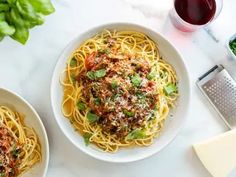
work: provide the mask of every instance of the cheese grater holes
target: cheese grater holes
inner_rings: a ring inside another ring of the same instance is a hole
[[[224,70],[219,73],[213,78],[207,81],[202,85],[201,86],[206,95],[221,115],[227,122],[232,124],[232,126],[236,127],[236,83],[227,72],[227,71]]]

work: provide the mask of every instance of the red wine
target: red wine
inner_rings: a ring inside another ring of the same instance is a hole
[[[174,4],[177,14],[185,21],[191,24],[198,25],[202,25],[207,23],[214,17],[216,9],[216,4],[215,0],[175,0]]]

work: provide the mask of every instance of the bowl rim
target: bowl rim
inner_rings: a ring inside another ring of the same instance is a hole
[[[150,157],[164,149],[174,140],[179,133],[182,128],[183,128],[184,124],[185,123],[189,113],[190,104],[192,92],[191,88],[189,72],[186,63],[183,58],[183,57],[174,45],[165,37],[159,32],[154,31],[152,28],[144,26],[139,24],[127,22],[113,22],[111,23],[105,23],[91,27],[80,33],[73,38],[66,46],[62,51],[59,56],[57,61],[54,67],[53,73],[51,81],[50,90],[51,106],[53,111],[54,117],[55,118],[58,125],[63,133],[75,147],[91,157],[95,158],[95,159],[107,162],[116,163],[126,163],[138,161]],[[59,121],[60,117],[59,119],[56,115],[57,113],[55,106],[56,108],[56,104],[54,104],[53,96],[54,90],[54,81],[60,79],[56,78],[57,68],[58,68],[60,63],[61,57],[68,48],[71,47],[72,43],[82,36],[96,29],[108,28],[112,28],[113,26],[138,27],[137,32],[141,28],[144,30],[149,31],[160,36],[163,39],[171,46],[172,46],[176,53],[179,57],[185,70],[186,76],[186,87],[188,91],[186,102],[188,103],[186,108],[184,122],[183,120],[183,124],[176,128],[176,132],[163,146],[159,151],[156,151],[149,154],[138,157],[134,159],[123,160],[123,161],[119,160],[102,158],[101,156],[97,155],[85,150],[78,145],[77,144],[75,140],[70,136],[68,132],[64,130]]]
[[[32,105],[21,96],[18,94],[14,92],[9,89],[2,87],[0,87],[0,92],[1,90],[8,93],[13,96],[14,96],[18,99],[22,101],[25,105],[26,106],[31,110],[37,119],[39,123],[39,125],[42,131],[43,138],[45,142],[45,168],[43,169],[43,173],[42,177],[46,177],[47,171],[48,171],[49,159],[50,154],[49,153],[49,143],[47,133],[44,125],[40,117]],[[24,175],[23,173],[22,175]]]

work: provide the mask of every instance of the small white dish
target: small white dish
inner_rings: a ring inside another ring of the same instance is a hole
[[[6,89],[2,88],[0,88],[0,105],[5,105],[10,107],[14,109],[18,112],[23,114],[25,117],[24,121],[27,126],[33,128],[37,134],[38,135],[41,146],[42,154],[42,161],[38,163],[21,176],[24,177],[45,177],[46,175],[47,170],[49,161],[49,146],[46,131],[42,122],[39,116],[33,107],[24,99],[20,96]]]
[[[228,50],[228,52],[232,58],[236,60],[236,56],[231,49],[229,43],[230,45],[230,42],[234,40],[235,38],[236,40],[236,32],[234,35],[230,37],[230,38],[227,42],[226,46]]]
[[[190,99],[190,86],[189,77],[186,66],[182,58],[173,45],[160,34],[142,26],[137,25],[128,23],[116,23],[112,24],[108,24],[99,26],[85,32],[81,34],[68,45],[61,55],[56,65],[53,76],[51,86],[51,103],[55,118],[59,126],[68,139],[78,148],[82,151],[91,156],[98,159],[110,162],[116,162],[121,163],[135,161],[148,157],[158,152],[162,149],[173,140],[185,122],[189,105]],[[85,146],[83,138],[78,132],[76,132],[68,120],[68,119],[63,116],[61,109],[61,105],[63,97],[63,89],[59,82],[59,78],[63,70],[65,69],[68,56],[85,40],[104,30],[105,29],[128,30],[132,30],[141,32],[147,35],[158,44],[161,54],[175,69],[179,78],[179,88],[180,96],[178,100],[177,107],[173,109],[171,113],[174,117],[169,117],[161,134],[160,137],[156,138],[153,144],[147,147],[137,147],[122,149],[115,153],[109,153],[98,150],[95,145]]]

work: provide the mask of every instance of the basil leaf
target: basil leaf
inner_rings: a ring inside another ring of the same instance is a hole
[[[166,95],[171,95],[173,93],[177,92],[177,88],[176,85],[175,85],[171,83],[169,84],[164,87],[164,91]]]
[[[21,27],[17,27],[16,25],[16,30],[14,34],[10,36],[12,37],[10,38],[12,38],[17,41],[21,43],[21,44],[25,44],[27,42],[29,35],[29,30],[27,28]]]
[[[117,81],[113,80],[112,79],[111,85],[112,89],[116,89],[118,86],[118,85]]]
[[[98,49],[98,52],[101,54],[107,54],[107,55],[111,53],[111,49],[110,48],[106,48],[104,49]]]
[[[84,111],[86,108],[85,104],[83,102],[79,101],[77,103],[77,108],[82,111]]]
[[[140,99],[145,99],[147,97],[141,92],[139,91],[134,94]]]
[[[99,98],[94,98],[94,102],[96,105],[100,105],[101,103],[101,99]]]
[[[20,153],[20,149],[16,149],[16,148],[15,146],[11,152],[14,157],[17,158]]]
[[[135,116],[134,115],[135,113],[127,110],[125,109],[124,108],[123,113],[129,117]]]
[[[4,39],[5,35],[1,34],[0,35],[0,41],[2,41]]]
[[[10,4],[15,4],[16,0],[5,0]]]
[[[95,72],[91,71],[88,71],[86,75],[89,79],[94,80],[96,79]]]
[[[24,21],[19,13],[19,12],[16,8],[12,8],[10,12],[9,17],[11,19],[7,19],[16,25],[20,26],[24,26]]]
[[[9,35],[11,35],[15,33],[15,28],[14,27],[9,25],[6,21],[0,21],[0,34]]]
[[[236,37],[235,39],[229,42],[229,45],[231,50],[234,54],[235,56],[236,54]]]
[[[125,140],[131,140],[138,139],[142,139],[146,137],[146,135],[144,131],[139,129],[136,129],[132,131],[125,137]]]
[[[90,133],[85,133],[83,136],[85,145],[88,146],[90,142],[90,137],[93,135]]]
[[[90,112],[87,113],[87,118],[90,123],[93,123],[99,120],[99,117],[97,115]]]
[[[102,69],[95,71],[95,76],[98,78],[104,77],[106,74],[106,70],[105,69]]]
[[[5,21],[5,13],[0,13],[0,21]]]
[[[76,81],[76,76],[73,74],[72,73],[70,77],[71,79],[71,80],[73,83],[74,85]]]
[[[101,70],[93,71],[88,71],[87,74],[86,74],[89,79],[94,80],[98,78],[104,77],[106,74],[106,70],[104,69],[99,69]]]
[[[72,58],[70,62],[70,66],[72,67],[76,67],[77,66],[77,62],[76,58]]]
[[[5,21],[5,13],[0,13],[0,21]],[[5,34],[0,33],[0,41],[2,41],[4,39],[5,35]]]
[[[10,12],[11,13],[7,14],[7,17],[8,21],[12,23],[16,26],[28,28],[30,28],[36,25],[32,25],[34,24],[25,19],[23,19],[19,12],[17,8],[13,7]]]
[[[131,80],[132,84],[136,87],[139,87],[141,83],[142,80],[138,74],[137,74],[133,76],[132,75]]]
[[[55,9],[50,1],[51,0],[29,0],[29,1],[33,7],[36,11],[41,13],[45,15],[48,15],[54,12],[55,10]]]
[[[16,6],[22,16],[27,19],[31,21],[33,24],[40,25],[44,23],[44,20],[42,14],[36,12],[33,7],[30,3],[29,0],[17,0],[16,2]]]
[[[150,73],[147,75],[147,79],[150,80],[152,80],[154,78],[156,78],[154,77],[158,74],[154,71],[156,70],[151,69]]]
[[[112,100],[114,100],[120,96],[122,95],[119,93],[115,93],[117,94],[113,94],[111,97]]]
[[[0,4],[0,12],[4,12],[9,11],[10,7],[9,9],[9,5],[4,3],[5,4],[1,3]]]
[[[165,72],[161,73],[160,74],[160,78],[162,78],[162,79],[166,77],[167,73]]]
[[[160,107],[158,106],[160,105],[155,105],[154,109],[153,110],[154,112],[158,111]]]

